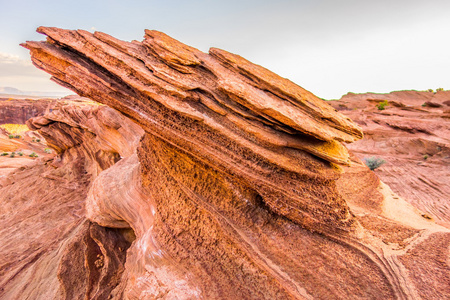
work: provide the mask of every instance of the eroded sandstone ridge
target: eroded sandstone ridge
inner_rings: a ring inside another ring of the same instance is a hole
[[[142,126],[145,133],[139,144],[138,155],[123,159],[104,171],[96,178],[87,194],[86,214],[99,228],[132,229],[136,238],[126,252],[126,263],[117,276],[117,287],[103,291],[116,299],[193,299],[337,299],[386,299],[441,298],[450,295],[448,283],[448,247],[450,239],[448,230],[424,219],[380,182],[376,176],[357,161],[351,160],[342,142],[351,142],[363,137],[359,127],[315,96],[289,81],[236,55],[214,48],[207,54],[179,42],[157,31],[147,31],[143,42],[123,42],[105,34],[40,27],[38,31],[48,36],[47,42],[27,42],[24,46],[30,50],[34,64],[52,75],[54,80],[81,95],[115,108]],[[81,272],[64,288],[79,297],[88,289]],[[356,167],[346,177],[337,184],[342,164]],[[113,239],[131,241],[125,233]],[[67,270],[67,260],[59,263],[62,269]],[[91,261],[85,260],[85,266],[92,267]],[[95,289],[103,292],[99,282]]]
[[[142,129],[131,121],[109,107],[91,103],[79,102],[70,104],[63,100],[58,100],[53,107],[53,111],[28,121],[28,126],[40,132],[58,155],[42,156],[10,173],[0,181],[0,299],[103,299],[107,299],[113,289],[119,284],[126,256],[125,252],[133,238],[126,230],[103,228],[86,220],[85,203],[89,187],[98,174],[118,161],[121,157],[132,156],[143,133]]]
[[[349,156],[341,141],[351,142],[363,135],[357,126],[307,91],[259,66],[253,64],[240,57],[218,49],[212,49],[208,55],[178,42],[159,32],[146,30],[146,37],[143,43],[129,43],[120,41],[102,33],[93,34],[83,31],[66,31],[53,28],[38,29],[49,36],[49,43],[29,42],[25,45],[31,50],[33,61],[37,66],[51,73],[54,80],[82,95],[115,108],[137,121],[149,133],[168,147],[175,146],[191,156],[221,172],[236,175],[255,188],[272,210],[306,226],[315,222],[315,227],[345,228],[352,222],[347,207],[337,196],[332,183],[337,174],[327,161],[346,164]]]

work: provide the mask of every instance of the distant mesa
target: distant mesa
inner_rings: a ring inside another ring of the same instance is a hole
[[[11,87],[0,87],[0,93],[7,94],[22,95],[26,94],[24,92],[18,89]]]
[[[14,98],[28,98],[32,99],[39,98],[60,98],[68,95],[71,94],[69,91],[65,92],[39,91],[23,91],[19,89],[12,87],[0,87],[0,97],[15,96]]]

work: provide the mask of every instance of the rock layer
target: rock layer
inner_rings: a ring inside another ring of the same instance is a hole
[[[442,279],[449,269],[448,263],[438,254],[449,246],[450,238],[447,230],[419,216],[357,160],[351,160],[342,142],[351,142],[362,137],[361,129],[315,96],[287,80],[236,55],[217,49],[211,49],[209,55],[185,45],[159,32],[147,31],[143,42],[124,42],[103,34],[40,27],[38,31],[48,36],[47,42],[26,42],[35,65],[50,73],[55,81],[82,95],[115,108],[141,125],[146,132],[139,145],[137,156],[122,160],[98,176],[89,192],[87,207],[89,218],[101,226],[123,230],[132,229],[136,237],[129,249],[120,282],[109,294],[114,299],[188,299],[193,298],[216,299],[380,299],[442,298],[450,295],[448,285]],[[338,181],[341,168],[337,164],[350,164],[353,171]],[[436,284],[430,287],[421,279],[424,274]],[[434,250],[424,256],[427,245]],[[74,281],[73,286],[84,284]]]

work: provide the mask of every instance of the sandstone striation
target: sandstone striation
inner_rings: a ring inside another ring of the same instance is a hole
[[[339,141],[350,142],[362,137],[361,130],[348,119],[339,114],[315,96],[283,78],[236,55],[213,48],[208,55],[178,42],[159,32],[146,30],[146,38],[142,44],[123,42],[101,33],[92,34],[84,31],[63,31],[53,28],[39,28],[49,36],[49,43],[28,42],[25,46],[31,49],[34,64],[52,73],[54,80],[82,95],[115,108],[138,122],[148,132],[165,143],[175,145],[194,157],[222,172],[238,175],[257,188],[265,203],[278,213],[306,226],[311,223],[332,228],[345,228],[352,222],[347,207],[336,194],[331,183],[337,174],[327,161],[335,163],[347,163],[348,153]],[[274,179],[279,184],[285,182],[286,191],[281,191],[273,186]],[[276,179],[271,177],[281,174],[283,169],[287,172]]]
[[[143,42],[123,42],[105,34],[40,27],[38,31],[47,35],[47,42],[26,42],[34,64],[52,75],[53,80],[83,96],[115,108],[140,125],[145,131],[136,154],[119,150],[121,142],[113,142],[109,133],[104,144],[92,132],[105,132],[85,129],[90,114],[81,108],[65,110],[31,122],[60,154],[63,168],[82,157],[88,157],[77,169],[89,175],[89,180],[81,178],[70,182],[85,182],[77,199],[79,206],[76,215],[84,227],[67,238],[67,246],[59,247],[58,268],[59,286],[53,269],[44,277],[30,277],[31,272],[15,272],[23,276],[9,279],[8,296],[31,295],[32,291],[19,287],[25,282],[30,286],[40,286],[52,279],[55,287],[44,297],[35,290],[32,298],[59,298],[72,299],[109,297],[115,299],[349,299],[438,299],[450,296],[447,279],[449,270],[448,257],[449,231],[424,218],[393,192],[355,158],[350,156],[343,144],[362,138],[361,128],[307,91],[289,81],[236,55],[214,48],[205,53],[181,43],[160,32],[147,30]],[[30,259],[26,266],[42,272],[43,266]],[[84,155],[64,155],[68,150],[77,148]],[[86,212],[82,211],[82,198],[85,198]]]
[[[101,227],[88,221],[85,212],[85,201],[89,186],[99,172],[115,163],[121,156],[132,155],[143,131],[136,125],[109,107],[83,103],[68,104],[63,101],[58,101],[52,112],[28,121],[29,128],[37,129],[57,152],[57,156],[41,156],[11,173],[0,182],[0,286],[0,299],[85,299],[105,299],[119,282],[118,276],[122,273],[125,259],[125,250],[131,243],[121,231]]]

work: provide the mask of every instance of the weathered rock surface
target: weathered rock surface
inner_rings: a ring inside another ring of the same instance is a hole
[[[95,230],[84,229],[72,239],[59,263],[60,285],[56,284],[54,271],[43,277],[15,277],[9,280],[9,295],[31,295],[32,291],[19,288],[20,284],[45,286],[46,280],[53,280],[53,286],[44,297],[34,290],[34,298],[81,298],[96,295],[98,299],[108,294],[115,299],[313,299],[412,299],[416,298],[439,299],[450,297],[448,248],[450,241],[449,231],[422,217],[378,180],[376,176],[349,154],[341,142],[351,142],[363,136],[360,129],[321,100],[289,81],[236,55],[217,49],[211,49],[208,55],[155,31],[147,31],[143,42],[123,42],[105,34],[47,28],[38,29],[49,37],[47,42],[26,42],[35,65],[50,73],[55,81],[82,95],[115,108],[141,125],[145,131],[137,152],[110,167],[116,157],[100,153],[104,165],[93,159],[84,165],[89,174],[99,174],[88,192],[85,188],[87,214]],[[88,134],[82,140],[71,138],[61,145],[48,128],[54,123],[44,121],[34,122],[57,150],[64,151],[65,145],[96,144]],[[93,240],[100,249],[104,260],[117,262],[110,269],[117,274],[109,278],[110,271],[94,272],[98,248],[89,246]],[[133,239],[133,232],[136,237],[126,252],[126,261],[121,253]],[[58,132],[66,128],[56,121],[53,128]],[[80,248],[87,260],[71,253]],[[351,165],[342,177],[340,165]],[[42,270],[42,266],[32,262],[33,270]],[[84,120],[74,112],[69,119]],[[82,151],[92,159],[94,151]],[[75,272],[67,266],[73,261]]]
[[[206,54],[178,42],[159,32],[146,31],[146,38],[142,44],[122,42],[102,33],[93,34],[83,31],[63,31],[52,28],[40,28],[49,35],[54,43],[28,42],[26,46],[31,49],[34,64],[52,72],[54,80],[73,89],[81,95],[114,107],[140,123],[143,128],[165,142],[176,145],[194,157],[211,165],[222,172],[238,174],[257,188],[267,204],[276,212],[306,226],[311,223],[332,228],[345,228],[352,223],[347,208],[334,191],[332,181],[338,175],[326,160],[336,163],[347,163],[348,153],[339,141],[350,142],[362,137],[361,131],[348,119],[339,114],[318,98],[287,80],[259,66],[254,65],[240,57],[218,49],[212,49],[210,54]],[[278,179],[277,185],[285,181],[287,193],[272,187],[278,168],[288,171]],[[67,45],[62,50],[57,44],[63,42]]]
[[[374,156],[383,158],[388,162],[376,170],[377,175],[398,194],[441,224],[450,228],[450,163],[450,91],[427,92],[409,91],[401,91],[388,94],[348,94],[338,101],[329,101],[332,106],[351,118],[363,128],[366,138],[348,146],[360,159]],[[383,111],[377,108],[378,103],[387,100],[388,104]]]
[[[58,153],[55,157],[41,157],[9,174],[0,184],[0,287],[0,299],[7,299],[106,299],[119,282],[125,260],[125,252],[131,241],[121,230],[103,228],[87,220],[85,213],[85,201],[89,186],[99,172],[115,163],[122,156],[131,155],[136,147],[142,131],[139,127],[109,107],[84,103],[68,104],[60,101],[51,113],[29,120],[28,124],[31,128],[39,130]]]

